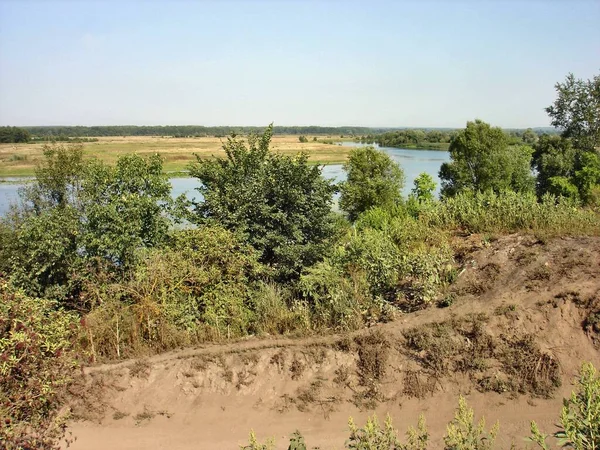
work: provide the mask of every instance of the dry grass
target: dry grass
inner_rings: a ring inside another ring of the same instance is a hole
[[[113,163],[122,155],[132,153],[143,155],[158,153],[163,157],[165,171],[180,171],[185,170],[188,164],[196,160],[194,154],[198,154],[203,158],[210,158],[214,156],[225,156],[221,146],[226,139],[211,137],[189,138],[149,137],[100,137],[98,142],[83,143],[84,149],[84,158],[97,158],[108,163]],[[302,151],[309,153],[309,161],[321,163],[340,163],[346,160],[351,148],[337,145],[310,141],[306,143],[300,143],[297,136],[289,135],[273,136],[271,147],[273,151],[289,155],[294,155]],[[43,159],[42,149],[43,142],[33,144],[0,144],[0,177],[7,176],[33,176],[36,165]]]

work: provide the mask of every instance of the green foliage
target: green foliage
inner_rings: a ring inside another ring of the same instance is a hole
[[[537,191],[539,196],[549,192],[555,195],[560,194],[552,186],[551,178],[560,177],[570,180],[575,176],[575,161],[577,153],[570,140],[557,136],[542,135],[535,146],[532,162],[532,166],[537,172]],[[566,192],[569,196],[576,193]]]
[[[274,450],[275,448],[274,439],[268,439],[265,444],[260,444],[257,439],[254,431],[251,431],[249,435],[249,443],[246,445],[241,445],[239,450]]]
[[[116,271],[124,271],[132,264],[138,249],[154,247],[163,243],[172,222],[168,215],[172,210],[173,202],[170,197],[170,186],[166,177],[162,172],[162,163],[157,154],[146,159],[136,155],[122,156],[113,168],[96,162],[83,163],[81,146],[67,146],[57,144],[44,147],[45,159],[36,170],[37,179],[22,192],[23,206],[3,219],[6,246],[2,251],[11,280],[31,295],[41,295],[61,299],[67,299],[78,294],[78,283],[90,266],[107,265]]]
[[[66,146],[61,144],[43,145],[44,161],[35,168],[35,182],[27,187],[23,194],[23,200],[32,204],[34,211],[39,212],[49,208],[70,206],[75,207],[81,190],[81,182],[84,175],[83,146],[79,144]]]
[[[434,194],[436,186],[435,182],[431,176],[427,173],[423,172],[414,180],[414,188],[412,189],[411,196],[421,203],[424,202],[430,202],[434,200]]]
[[[393,428],[392,418],[388,415],[382,428],[379,423],[375,415],[367,419],[367,422],[363,428],[358,428],[351,417],[349,420],[348,425],[350,429],[350,436],[346,443],[345,448],[353,450],[395,450],[398,446],[397,430]]]
[[[136,249],[158,246],[165,240],[170,223],[167,213],[171,204],[170,187],[167,176],[162,172],[162,162],[158,154],[152,155],[147,159],[134,154],[120,157],[115,166],[108,166],[96,161],[88,166],[82,184],[82,220],[84,225],[81,243],[85,247],[87,256],[103,258],[120,267],[125,267],[132,264]]]
[[[368,421],[363,428],[358,428],[351,417],[349,420],[350,436],[345,445],[345,448],[355,450],[427,450],[429,438],[423,414],[419,417],[418,425],[416,429],[411,426],[406,433],[407,441],[405,444],[401,443],[398,438],[398,431],[394,429],[391,417],[388,415],[384,423],[383,427],[378,423],[377,417],[374,415],[366,420]]]
[[[560,418],[560,430],[552,435],[558,440],[558,444],[565,448],[571,448],[575,450],[592,450],[600,448],[600,378],[595,367],[592,363],[584,363],[581,367],[577,390],[573,391],[569,399],[565,399]],[[546,442],[549,436],[541,432],[536,423],[531,421],[531,436],[529,440],[535,443],[541,448],[545,450],[549,448]]]
[[[401,168],[384,152],[371,147],[361,147],[352,150],[348,160],[344,165],[344,169],[347,173],[347,180],[341,184],[340,208],[347,213],[352,222],[363,212],[373,207],[382,206],[391,206],[401,201],[401,190],[404,184],[404,174]]]
[[[24,143],[28,142],[31,138],[30,133],[26,129],[15,127],[5,126],[0,128],[0,143]]]
[[[370,296],[367,283],[362,273],[356,273],[347,275],[338,267],[327,260],[306,270],[298,282],[298,289],[306,300],[311,310],[311,322],[315,328],[329,328],[337,330],[354,330],[360,327],[370,317],[378,317],[381,310],[381,303],[375,300]]]
[[[191,175],[199,179],[204,185],[199,189],[204,197],[204,202],[196,205],[195,223],[217,222],[226,228],[243,234],[246,241],[259,251],[261,261],[271,266],[279,280],[296,279],[303,267],[311,266],[326,254],[334,230],[331,209],[334,186],[322,177],[320,167],[308,165],[307,155],[301,154],[293,158],[269,152],[269,148],[273,127],[269,127],[261,137],[249,136],[247,144],[234,136],[230,137],[224,147],[227,157],[223,159],[205,160],[198,158],[198,162],[190,168]]]
[[[580,376],[578,380],[578,389],[572,393],[570,398],[565,400],[560,419],[562,430],[554,435],[559,439],[559,444],[578,450],[592,450],[600,448],[600,379],[594,366],[590,363],[584,363],[581,368]]]
[[[307,143],[308,141],[307,137],[303,135],[299,136],[299,142],[302,143]]]
[[[127,278],[113,283],[98,275],[85,289],[91,303],[97,305],[87,317],[86,326],[86,342],[97,358],[114,358],[131,357],[139,353],[157,352],[205,340],[242,336],[252,332],[256,307],[253,303],[255,290],[254,283],[262,272],[256,253],[252,248],[239,242],[231,232],[217,227],[174,231],[166,249],[149,250],[143,253]]]
[[[0,440],[6,449],[39,448],[58,448],[59,442],[65,434],[66,418],[60,410],[67,385],[71,380],[75,362],[71,354],[72,340],[77,330],[77,315],[56,309],[56,304],[46,300],[28,297],[10,288],[4,280],[0,279],[0,418]]]
[[[464,397],[460,396],[458,409],[456,410],[454,419],[447,425],[447,433],[444,438],[445,450],[488,450],[493,448],[495,440],[499,430],[499,425],[497,422],[488,433],[485,429],[485,420],[483,417],[476,425],[474,421],[474,411],[468,406]]]
[[[533,194],[519,194],[509,191],[498,194],[490,191],[477,193],[465,192],[427,208],[422,208],[419,214],[420,220],[442,229],[460,228],[471,233],[486,232],[515,232],[520,231],[538,233],[548,236],[588,234],[597,235],[600,229],[600,216],[593,211],[579,208],[576,203],[567,198],[557,198],[551,195],[544,195],[540,202]]]
[[[513,190],[517,192],[528,192],[534,188],[534,180],[530,172],[530,165],[532,149],[526,146],[509,145],[507,135],[499,128],[493,128],[488,124],[480,120],[473,122],[467,122],[467,127],[456,134],[451,141],[449,149],[452,161],[442,165],[439,174],[442,181],[442,195],[451,196],[466,190],[477,191],[493,190],[497,192],[504,190]]]
[[[574,75],[570,73],[563,83],[556,83],[557,97],[553,105],[547,107],[546,111],[550,117],[552,125],[561,130],[564,137],[572,139],[576,148],[586,151],[591,151],[600,146],[600,116],[598,112],[600,108],[600,75],[596,75],[590,80],[575,79]]]
[[[301,433],[297,430],[291,435],[288,450],[307,450],[306,444],[304,440],[304,438]]]

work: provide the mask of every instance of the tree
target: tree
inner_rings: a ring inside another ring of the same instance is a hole
[[[546,111],[550,117],[553,126],[562,130],[563,137],[572,139],[576,148],[587,151],[591,151],[600,146],[600,75],[596,75],[590,80],[576,79],[571,72],[563,83],[556,83],[555,88],[558,95],[553,105],[547,107]]]
[[[539,197],[546,193],[577,198],[579,194],[577,189],[573,182],[575,174],[575,167],[577,151],[573,146],[571,140],[559,136],[542,135],[535,147],[532,160],[532,167],[536,170],[537,174],[536,190]]]
[[[385,207],[398,203],[401,199],[401,190],[404,184],[405,178],[402,168],[389,157],[385,152],[369,146],[356,148],[351,151],[348,160],[343,166],[347,174],[347,180],[341,184],[340,208],[348,214],[350,220],[354,221],[363,212],[373,207]]]
[[[0,127],[0,143],[24,143],[28,142],[31,138],[30,133],[26,129],[15,127]]]
[[[121,268],[125,268],[132,263],[137,249],[144,247],[153,247],[161,244],[166,238],[170,223],[168,216],[173,202],[170,195],[171,188],[167,175],[163,173],[161,157],[155,154],[146,159],[133,153],[119,158],[115,166],[109,166],[99,162],[93,162],[88,165],[83,182],[82,196],[84,224],[82,239],[87,255],[100,257]]]
[[[43,296],[63,300],[76,294],[78,288],[72,282],[82,275],[86,265],[99,260],[116,272],[128,269],[138,249],[160,245],[166,238],[170,223],[168,215],[171,211],[170,185],[166,176],[162,171],[162,162],[157,154],[147,159],[135,155],[127,155],[120,158],[114,167],[97,162],[84,162],[81,158],[81,148],[53,145],[45,149],[45,159],[36,170],[37,179],[22,193],[23,207],[4,218],[0,231],[3,247],[1,255],[4,260],[2,265],[11,275],[11,281],[30,295]]]
[[[528,145],[534,145],[538,140],[538,136],[530,127],[523,132],[521,138],[523,142],[524,143]]]
[[[544,136],[536,143],[532,166],[538,172],[537,191],[540,196],[547,192],[557,195],[573,198],[589,205],[598,205],[600,201],[600,113],[600,75],[586,81],[574,78],[573,74],[569,74],[564,83],[557,83],[556,88],[558,95],[554,103],[546,109],[552,121],[552,125],[562,130],[561,136]]]
[[[307,143],[308,141],[307,137],[303,135],[299,136],[299,142],[302,143]]]
[[[429,173],[423,172],[414,180],[414,187],[412,190],[411,195],[415,198],[420,202],[429,202],[434,200],[434,192],[437,185]]]
[[[467,127],[459,132],[452,138],[449,150],[452,161],[442,165],[439,174],[442,181],[442,194],[446,196],[452,196],[463,190],[482,191],[491,189],[496,192],[507,190],[513,190],[517,192],[527,192],[532,190],[534,186],[534,179],[530,172],[531,156],[533,150],[529,146],[517,145],[509,145],[507,136],[501,128],[491,126],[480,120],[472,122],[467,122]]]
[[[207,161],[197,156],[197,162],[190,166],[190,174],[203,182],[199,189],[205,200],[196,204],[194,223],[216,222],[228,229],[240,233],[260,254],[260,261],[273,267],[277,279],[286,280],[298,277],[303,267],[309,266],[320,260],[327,253],[328,243],[334,232],[334,224],[331,207],[335,186],[321,176],[321,167],[309,164],[305,153],[292,157],[271,153],[269,149],[272,133],[272,125],[260,136],[250,135],[246,143],[233,134],[223,146],[227,157]]]

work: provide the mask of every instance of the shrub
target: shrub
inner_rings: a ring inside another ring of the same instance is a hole
[[[138,255],[139,261],[126,279],[114,280],[98,276],[87,285],[85,293],[92,304],[96,305],[86,320],[86,343],[96,356],[112,358],[131,357],[141,353],[162,351],[208,339],[218,339],[242,336],[253,330],[254,308],[253,298],[256,292],[256,281],[263,269],[257,261],[257,253],[250,247],[240,243],[232,233],[219,227],[204,227],[173,232],[167,248],[147,250]]]
[[[447,425],[447,433],[444,438],[445,450],[487,450],[492,449],[499,430],[499,423],[496,423],[488,433],[485,429],[485,420],[483,417],[476,425],[474,421],[474,413],[472,408],[469,408],[464,397],[460,396],[458,409],[456,410],[454,419]]]
[[[0,440],[7,449],[38,448],[57,448],[65,434],[66,424],[66,417],[60,410],[76,364],[71,351],[71,340],[76,335],[77,325],[76,315],[57,309],[57,304],[47,300],[28,297],[11,289],[4,280],[0,279],[0,416],[3,420],[0,424]]]
[[[594,366],[590,363],[584,363],[581,368],[576,391],[573,391],[569,399],[565,399],[560,418],[560,430],[553,435],[558,439],[558,444],[564,447],[580,450],[600,449],[600,379]],[[531,426],[532,435],[530,439],[544,449],[549,449],[545,442],[548,436],[541,433],[536,423],[532,421]]]

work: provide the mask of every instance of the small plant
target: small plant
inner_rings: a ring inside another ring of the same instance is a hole
[[[151,365],[147,360],[138,360],[131,366],[130,371],[130,375],[133,377],[147,379],[150,373]]]
[[[566,448],[571,448],[575,450],[595,450],[600,449],[600,377],[592,363],[584,363],[581,368],[577,391],[572,392],[570,399],[565,399],[560,418],[560,430],[553,435],[558,440],[558,444]],[[545,450],[549,449],[546,443],[547,435],[541,433],[536,423],[532,421],[530,440]]]
[[[383,427],[379,424],[376,416],[374,415],[367,419],[367,424],[362,428],[358,428],[351,417],[349,420],[348,425],[350,429],[350,436],[345,446],[347,449],[356,450],[394,450],[398,447],[399,443],[396,429],[394,429],[391,417],[388,415]]]
[[[150,420],[155,417],[156,413],[155,412],[150,410],[146,407],[144,407],[144,410],[134,416],[134,420],[136,421],[136,425],[140,425],[141,423],[145,421]]]
[[[297,429],[290,437],[290,442],[288,448],[288,450],[307,450],[306,444],[304,440],[304,438],[301,433]]]
[[[113,415],[113,420],[120,420],[124,418],[129,416],[129,413],[126,413],[119,410],[116,410]]]
[[[488,450],[494,448],[494,442],[499,430],[499,423],[496,423],[489,432],[485,432],[485,418],[481,419],[477,425],[474,421],[474,414],[473,409],[468,406],[464,397],[459,396],[459,405],[454,418],[447,426],[447,433],[444,438],[445,446],[445,450]]]
[[[251,429],[249,436],[249,441],[247,445],[241,445],[239,450],[274,450],[275,446],[274,439],[270,438],[263,444],[260,444],[257,439],[255,432]]]

